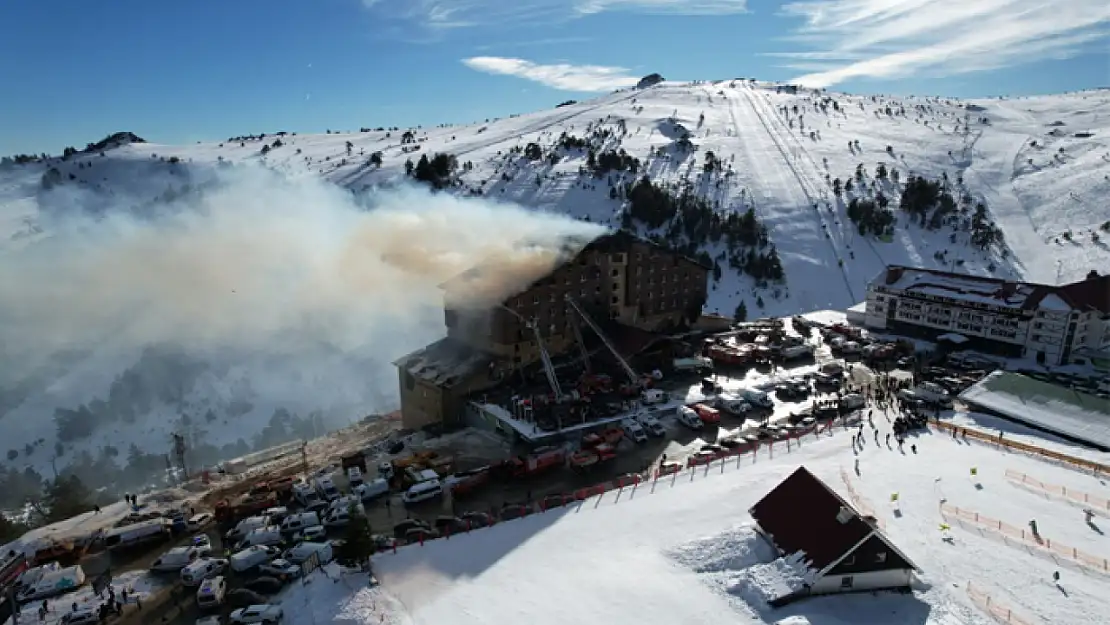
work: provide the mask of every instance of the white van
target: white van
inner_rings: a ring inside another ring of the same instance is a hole
[[[26,588],[19,597],[20,603],[54,596],[75,590],[84,584],[86,577],[82,567],[78,565],[45,572],[33,585]]]
[[[104,534],[104,545],[108,550],[122,549],[149,542],[156,542],[170,539],[172,530],[172,520],[161,518],[157,518],[112,529]]]
[[[196,597],[198,607],[205,610],[217,608],[223,604],[227,591],[227,582],[223,576],[216,576],[209,579],[205,579],[198,589]]]
[[[301,564],[310,558],[314,552],[318,555],[320,564],[324,564],[331,561],[333,556],[333,550],[330,542],[303,542],[284,552],[282,557],[287,560],[295,564]]]
[[[290,534],[303,530],[304,528],[321,525],[319,515],[315,512],[306,512],[291,515],[283,520],[280,529],[281,533]]]
[[[325,500],[330,502],[340,497],[340,492],[332,480],[331,476],[320,476],[315,479],[315,486],[321,497]]]
[[[196,560],[182,569],[180,575],[181,583],[185,586],[195,586],[206,580],[224,572],[228,565],[228,561],[224,559],[219,559],[204,557]]]
[[[365,481],[353,490],[353,494],[357,495],[361,501],[365,502],[370,501],[382,496],[388,495],[390,488],[388,481],[383,478],[376,478],[369,481]]]
[[[324,507],[327,505],[313,485],[304,483],[298,483],[293,485],[293,497],[295,501],[305,508],[310,510]]]
[[[728,413],[735,416],[742,416],[751,410],[751,404],[744,399],[736,395],[730,393],[719,395],[714,403],[715,407]]]
[[[178,572],[191,563],[199,558],[209,556],[212,548],[208,545],[195,545],[197,546],[174,547],[168,551],[152,563],[151,570],[161,572]]]
[[[351,512],[351,507],[339,507],[331,509],[323,521],[324,525],[331,528],[340,527],[345,527],[350,521],[352,517]],[[365,515],[365,511],[361,503],[354,505],[356,515]]]
[[[240,573],[247,571],[256,567],[275,558],[280,554],[280,550],[274,547],[258,546],[253,546],[232,554],[229,560],[231,569]]]
[[[249,533],[254,530],[269,524],[269,519],[264,516],[252,516],[241,520],[235,527],[226,534],[225,538],[230,542],[236,542],[243,539]]]
[[[329,504],[328,513],[329,514],[333,511],[339,509],[346,509],[353,505],[361,505],[361,498],[355,494],[343,496],[333,501]]]
[[[199,531],[206,527],[214,521],[214,516],[210,513],[205,512],[196,514],[189,518],[186,523],[187,531],[194,532]]]
[[[700,430],[705,426],[695,410],[687,406],[680,406],[677,411],[678,422],[687,427],[696,430]]]
[[[268,546],[278,545],[283,541],[282,528],[275,525],[270,525],[258,528],[247,533],[241,541],[236,546],[237,549],[241,549],[251,546],[259,545]]]
[[[436,479],[418,483],[407,490],[402,496],[402,501],[406,504],[414,504],[437,498],[443,494],[443,489],[440,480]]]
[[[363,483],[363,477],[361,469],[357,466],[352,466],[347,469],[347,477],[348,485],[352,490]]]
[[[621,420],[621,427],[627,437],[637,443],[645,443],[648,439],[644,430],[636,420],[629,418]]]

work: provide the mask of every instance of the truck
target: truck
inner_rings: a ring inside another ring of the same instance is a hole
[[[806,344],[801,344],[783,347],[780,351],[780,355],[783,360],[788,361],[812,356],[814,353],[814,349],[812,345]]]
[[[457,472],[446,477],[443,481],[445,487],[451,491],[453,497],[462,497],[471,494],[475,491],[490,481],[490,466],[484,466],[473,470]]]
[[[268,508],[277,506],[279,502],[276,494],[266,486],[263,490],[253,493],[249,493],[239,499],[232,501],[225,499],[217,503],[214,508],[215,517],[218,523],[228,523],[238,519],[256,514]]]
[[[571,455],[570,462],[572,469],[578,471],[584,471],[615,458],[617,454],[615,447],[609,444],[601,444],[591,448],[585,448],[578,451]]]
[[[713,403],[715,407],[731,415],[742,417],[751,410],[751,405],[741,397],[731,393],[726,393],[718,396]]]
[[[752,363],[754,355],[754,345],[746,345],[738,347],[726,345],[719,345],[715,344],[708,347],[706,351],[707,357],[716,364],[736,366],[746,366]]]
[[[713,370],[713,362],[710,358],[703,356],[692,356],[690,357],[674,359],[672,365],[674,370],[678,372],[692,372],[703,373]]]
[[[560,447],[544,447],[537,449],[528,455],[515,457],[503,462],[503,467],[511,477],[518,478],[534,475],[555,468],[563,466],[566,461],[566,452]]]

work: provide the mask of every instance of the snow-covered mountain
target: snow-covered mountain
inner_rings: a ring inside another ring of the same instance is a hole
[[[132,135],[63,158],[0,167],[0,252],[13,258],[49,240],[74,213],[97,216],[125,209],[143,220],[207,192],[229,173],[261,165],[292,181],[325,181],[363,196],[409,183],[432,185],[458,197],[508,202],[613,227],[629,227],[716,262],[707,310],[732,315],[743,302],[750,317],[850,306],[862,300],[866,284],[886,264],[908,264],[1048,282],[1075,280],[1110,264],[1110,90],[1025,98],[964,101],[931,97],[854,96],[741,80],[715,82],[663,83],[510,118],[431,128],[367,128],[314,135],[267,131],[211,143],[174,146],[141,142]],[[391,406],[392,359],[430,339],[438,321],[402,336],[374,336],[380,348],[374,358],[362,352],[356,368],[332,352],[332,368],[293,379],[285,369],[260,387],[252,372],[271,365],[184,366],[188,380],[135,377],[140,367],[124,378],[140,386],[137,415],[107,417],[104,424],[70,438],[60,461],[111,444],[124,457],[132,441],[151,453],[165,453],[170,431],[203,429],[197,440],[229,452],[271,424],[279,407],[297,417],[284,431],[309,428],[313,409],[326,409],[331,419],[352,419]],[[72,420],[110,405],[113,382],[145,352],[138,348],[99,353],[66,353],[0,394],[0,437],[11,449],[8,466],[48,469],[59,430],[54,409]],[[502,233],[489,227],[482,234],[494,240]],[[314,397],[304,391],[318,385],[324,390]],[[456,219],[468,219],[462,203]],[[351,374],[336,382],[336,370]]]

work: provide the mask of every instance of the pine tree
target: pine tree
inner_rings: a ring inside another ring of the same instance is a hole
[[[88,489],[76,475],[61,476],[47,485],[45,489],[43,505],[46,511],[46,520],[51,523],[70,518],[93,509],[92,496]]]
[[[734,313],[734,320],[737,322],[746,322],[748,313],[745,301],[741,300],[738,305]]]
[[[349,510],[350,520],[346,529],[345,542],[342,546],[337,557],[338,561],[345,566],[362,567],[366,564],[375,551],[375,545],[372,535],[369,521],[363,512],[353,503]]]

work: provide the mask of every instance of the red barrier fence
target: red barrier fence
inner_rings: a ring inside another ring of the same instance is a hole
[[[1100,512],[1105,515],[1110,514],[1110,499],[1104,498],[1074,489],[1070,489],[1064,486],[1050,484],[1042,482],[1023,473],[1007,469],[1004,474],[1009,479],[1032,489],[1085,506],[1096,512]]]
[[[821,424],[813,426],[792,432],[788,435],[746,445],[725,451],[701,463],[686,466],[672,473],[661,473],[659,466],[642,474],[635,474],[620,477],[614,482],[605,482],[582,488],[563,494],[551,494],[541,497],[536,504],[519,505],[519,509],[514,509],[512,505],[501,508],[502,514],[509,509],[517,514],[504,519],[493,518],[494,523],[525,517],[536,511],[542,513],[554,507],[563,507],[572,502],[581,502],[589,498],[602,495],[610,490],[635,487],[649,479],[655,481],[671,475],[677,476],[688,470],[691,480],[700,467],[707,473],[713,463],[719,462],[722,473],[726,459],[736,458],[738,467],[740,461],[748,452],[757,453],[764,448],[773,456],[775,444],[785,444],[788,453],[801,446],[802,437],[812,434],[818,439],[823,431]],[[389,549],[395,554],[399,545],[395,544]],[[423,546],[425,536],[421,535],[419,544]],[[832,420],[824,424],[826,430],[832,422]],[[466,531],[472,531],[468,524]],[[429,535],[428,540],[435,539]]]
[[[940,510],[942,516],[968,522],[1006,537],[1017,539],[1025,545],[1036,548],[1072,561],[1084,567],[1105,573],[1110,573],[1110,559],[1089,554],[1078,549],[1034,534],[1031,529],[1019,528],[996,519],[991,518],[974,511],[941,503]]]
[[[998,602],[990,595],[978,588],[969,581],[966,587],[967,594],[973,603],[988,614],[999,623],[1010,625],[1036,625],[1036,622],[1018,616],[1010,607]]]

